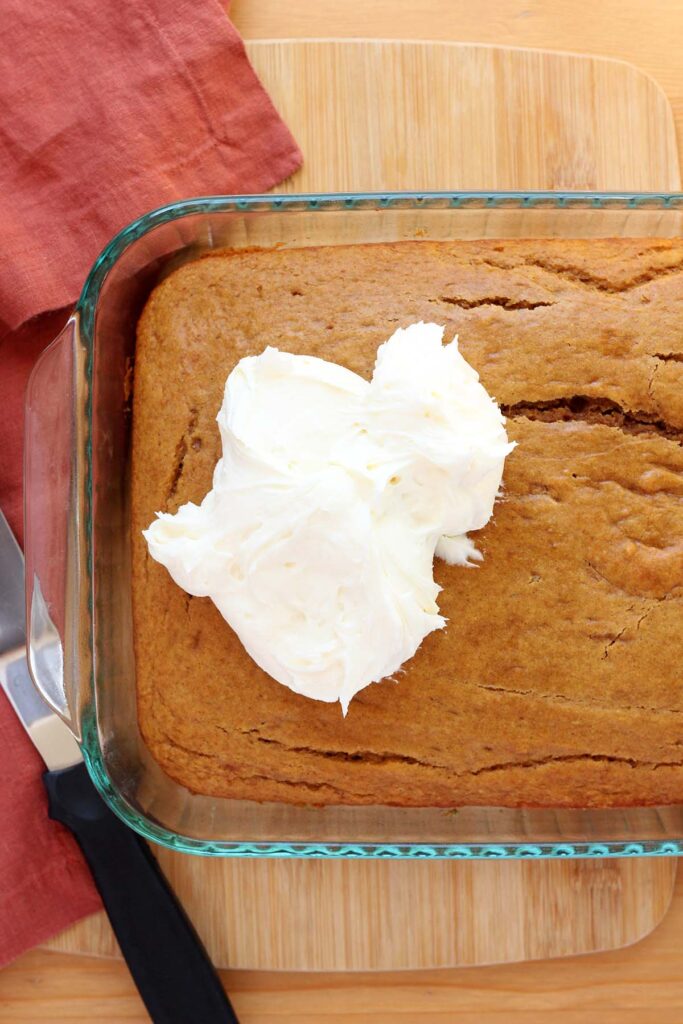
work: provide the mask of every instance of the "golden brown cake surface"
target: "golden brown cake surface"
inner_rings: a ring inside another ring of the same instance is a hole
[[[232,253],[204,258],[178,269],[153,292],[139,323],[134,389],[132,504],[134,625],[140,727],[152,753],[170,776],[196,792],[246,799],[328,804],[608,806],[681,802],[683,785],[683,242],[659,239],[403,243]],[[508,433],[519,445],[505,463],[504,496],[486,528],[473,536],[485,559],[475,570],[434,562],[447,629],[429,635],[402,674],[361,691],[344,720],[339,707],[299,697],[258,669],[209,599],[189,598],[148,555],[141,533],[155,515],[206,495],[220,450],[216,418],[227,376],[239,359],[270,345],[335,361],[369,378],[377,348],[396,328],[420,320],[445,324],[447,341],[459,333],[461,350],[508,416]]]

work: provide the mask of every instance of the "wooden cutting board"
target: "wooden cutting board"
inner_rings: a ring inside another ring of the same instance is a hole
[[[304,166],[277,191],[379,191],[387,189],[513,189],[677,191],[681,182],[672,110],[664,93],[654,81],[625,62],[568,54],[467,44],[362,40],[280,40],[251,42],[247,47],[254,67],[298,141],[304,155]]]
[[[302,40],[248,43],[249,56],[269,92],[302,147],[306,164],[280,191],[418,189],[534,189],[679,190],[680,176],[671,110],[659,86],[628,64],[589,57],[462,44]],[[218,966],[274,970],[383,970],[455,966],[562,956],[619,947],[636,941],[657,926],[669,907],[676,868],[675,859],[556,862],[411,862],[206,860],[158,850],[161,863]],[[105,917],[99,913],[50,941],[48,949],[114,957],[119,953]]]

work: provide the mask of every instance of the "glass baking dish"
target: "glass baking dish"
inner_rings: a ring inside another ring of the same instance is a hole
[[[177,850],[211,856],[372,857],[376,858],[581,857],[668,855],[683,853],[683,807],[598,810],[512,810],[485,806],[454,810],[375,807],[305,807],[226,800],[192,794],[166,776],[152,759],[140,737],[136,716],[135,665],[132,647],[128,468],[131,382],[137,318],[152,287],[173,268],[212,248],[290,247],[393,240],[528,237],[682,236],[683,194],[512,193],[470,193],[224,196],[195,199],[163,207],[137,220],[113,238],[93,266],[71,320],[34,369],[27,395],[26,534],[29,659],[36,685],[77,737],[92,777],[108,803],[132,827],[148,838]]]

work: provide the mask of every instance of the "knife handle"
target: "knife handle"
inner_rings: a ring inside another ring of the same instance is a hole
[[[50,817],[66,826],[74,835],[88,863],[125,959],[149,1014],[154,1024],[238,1024],[235,1014],[203,946],[145,842],[109,809],[91,781],[84,762],[65,769],[45,772],[43,779],[48,795]]]

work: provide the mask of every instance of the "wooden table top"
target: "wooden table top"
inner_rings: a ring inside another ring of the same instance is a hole
[[[683,1019],[683,875],[679,877],[671,910],[661,926],[641,942],[626,949],[585,957],[493,967],[393,974],[287,974],[221,971],[242,1024],[506,1024],[547,1024],[555,1016],[564,1024],[680,1024]],[[450,40],[575,51],[625,59],[650,74],[665,90],[674,111],[679,149],[683,152],[683,0],[414,0],[232,0],[231,17],[245,38],[326,37],[362,37]],[[33,951],[0,972],[0,1022],[15,1024],[102,1022],[141,1024],[148,1018],[123,963]]]

